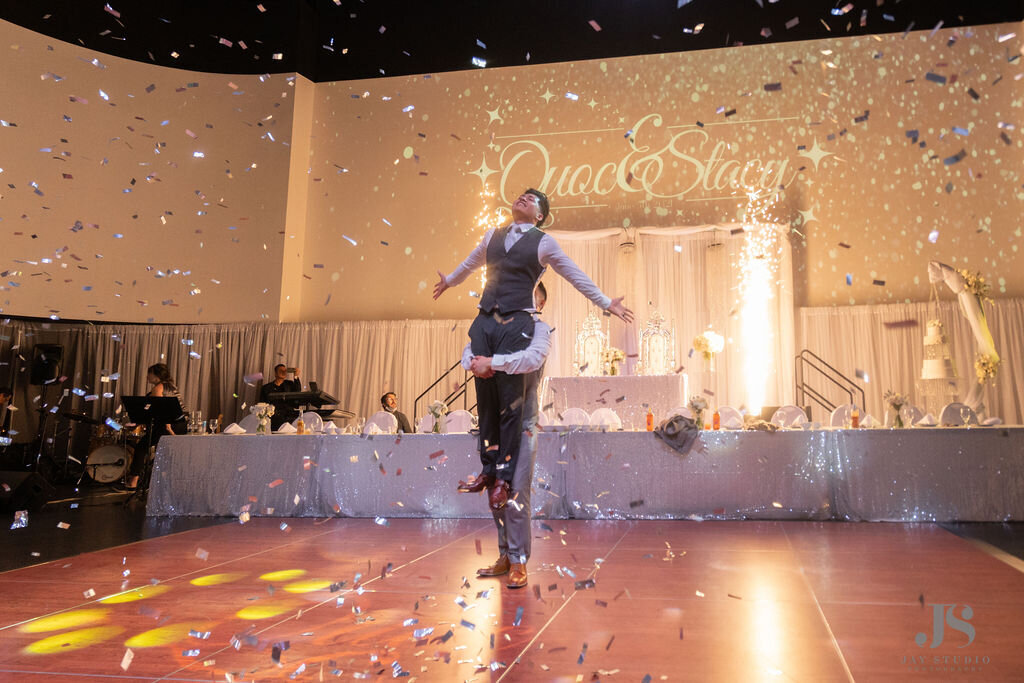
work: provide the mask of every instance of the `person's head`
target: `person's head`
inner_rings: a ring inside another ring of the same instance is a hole
[[[386,410],[397,410],[397,395],[393,392],[387,392],[380,398],[381,406]]]
[[[275,379],[281,380],[285,380],[287,377],[287,366],[284,364],[279,364],[274,367],[274,371]]]
[[[547,292],[545,287],[542,282],[538,282],[534,294],[535,307],[538,312],[542,311],[547,300]]]
[[[173,379],[166,364],[160,363],[149,366],[147,372],[147,381],[152,384],[163,383],[174,384]]]
[[[538,190],[531,188],[525,191],[513,202],[512,209],[513,219],[517,222],[531,222],[539,227],[548,217],[550,208],[549,201],[546,195]]]
[[[0,387],[0,405],[4,405],[8,404],[11,400],[13,396],[13,391],[11,387]]]

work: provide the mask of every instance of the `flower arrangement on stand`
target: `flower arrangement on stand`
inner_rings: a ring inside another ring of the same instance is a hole
[[[448,413],[448,405],[444,402],[439,400],[432,402],[428,407],[429,414],[434,418],[434,422],[432,430],[433,433],[441,433],[445,415]]]
[[[605,375],[615,376],[619,374],[618,364],[626,358],[623,350],[613,347],[607,347],[603,352],[603,362],[605,366]]]
[[[711,330],[707,330],[701,334],[696,336],[693,341],[693,348],[700,353],[707,363],[710,371],[714,372],[714,354],[721,352],[724,348],[724,338],[720,335]]]
[[[904,424],[901,412],[902,407],[908,403],[908,399],[905,395],[897,393],[891,390],[887,390],[884,394],[884,399],[889,409],[893,411],[894,415],[892,426],[897,429],[904,428]]]
[[[981,276],[979,272],[974,272],[963,269],[956,271],[963,277],[965,289],[978,298],[979,304],[987,301],[991,303],[993,301],[989,295],[990,287],[985,281],[984,277]]]
[[[689,401],[688,406],[693,413],[695,422],[698,429],[703,429],[705,423],[704,418],[704,414],[708,407],[707,401],[703,396],[697,395],[693,395]]]
[[[256,415],[258,422],[256,433],[264,435],[269,433],[270,419],[275,411],[275,406],[267,403],[258,403],[250,407],[250,413]]]

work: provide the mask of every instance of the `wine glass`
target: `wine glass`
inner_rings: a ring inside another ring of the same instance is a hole
[[[357,429],[356,434],[362,434],[365,425],[367,421],[365,417],[361,417],[357,419],[356,424]]]
[[[971,412],[970,408],[966,406],[960,406],[960,415],[963,422],[963,426],[968,429],[970,425]]]
[[[209,434],[216,434],[220,425],[220,418],[210,418],[208,422]]]

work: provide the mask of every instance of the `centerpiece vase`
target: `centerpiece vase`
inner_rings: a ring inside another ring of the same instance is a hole
[[[269,421],[267,418],[260,418],[257,425],[256,434],[261,435],[265,435],[268,433]]]

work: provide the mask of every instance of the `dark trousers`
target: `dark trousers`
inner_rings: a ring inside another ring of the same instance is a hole
[[[129,470],[129,477],[141,476],[150,455],[150,446],[155,447],[162,436],[168,434],[165,424],[154,424],[152,430],[147,432],[136,444],[133,449],[133,454]],[[174,434],[185,434],[187,430],[187,421],[181,420],[171,424]]]
[[[497,372],[488,379],[475,378],[477,395],[480,435],[480,450],[483,475],[490,475],[511,482],[516,468],[522,434],[522,420],[525,390],[524,376]],[[469,332],[473,355],[484,356],[512,353],[526,349],[532,340],[534,321],[532,315],[526,312],[517,312],[505,316],[481,312],[474,321]]]

